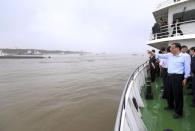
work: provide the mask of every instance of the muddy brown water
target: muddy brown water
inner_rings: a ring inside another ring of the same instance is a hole
[[[141,55],[122,54],[100,54],[98,55],[92,54],[86,55],[76,55],[54,56],[50,59],[43,59],[35,60],[31,59],[25,60],[0,60],[0,131],[113,131],[116,114],[123,89],[129,76],[139,64],[140,64],[145,60],[145,56]]]

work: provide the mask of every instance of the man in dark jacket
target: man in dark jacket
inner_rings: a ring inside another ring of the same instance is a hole
[[[155,56],[155,52],[153,50],[152,52],[154,53],[149,53],[150,56],[149,57],[150,73],[151,77],[151,81],[154,82],[156,78],[156,68],[157,70],[156,66],[157,68],[156,63],[157,61]]]
[[[152,28],[152,32],[154,36],[154,39],[158,39],[159,37],[160,29],[160,25],[157,23],[156,22]]]
[[[170,27],[173,27],[173,31],[171,37],[173,37],[176,33],[180,33],[178,34],[183,35],[183,33],[180,27],[181,23],[180,25],[181,20],[178,18],[176,18],[175,22],[174,20],[172,26]]]
[[[192,88],[193,94],[192,107],[195,107],[195,47],[193,47],[190,49],[190,53],[192,57],[191,58],[191,67],[192,81]]]

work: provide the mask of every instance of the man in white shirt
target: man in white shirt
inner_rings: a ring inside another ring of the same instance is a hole
[[[188,47],[184,45],[183,44],[181,51],[187,58],[187,59],[191,61],[191,57],[189,53],[188,55]]]

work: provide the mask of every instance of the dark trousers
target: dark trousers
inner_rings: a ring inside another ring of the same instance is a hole
[[[151,81],[152,82],[154,82],[156,78],[156,70],[152,68],[150,69]]]
[[[182,32],[180,27],[178,25],[177,29],[177,33],[180,33],[178,34],[183,35],[183,32]],[[175,28],[174,26],[173,31],[171,36],[173,37],[176,33],[176,26]]]
[[[160,75],[160,67],[158,63],[156,66],[156,74],[158,78]]]
[[[192,86],[193,98],[193,104],[195,104],[195,76],[193,76],[192,79]]]
[[[184,75],[176,74],[168,74],[168,104],[169,108],[173,108],[175,109],[175,113],[179,115],[183,115],[183,89],[182,82],[184,78]]]
[[[163,98],[167,98],[168,93],[167,82],[167,77],[168,73],[167,72],[167,68],[163,68],[162,71],[163,85],[164,90],[163,93]]]

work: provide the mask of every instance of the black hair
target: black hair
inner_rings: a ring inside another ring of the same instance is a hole
[[[190,50],[195,51],[195,47],[191,47]]]
[[[180,48],[189,48],[185,45],[184,45]]]
[[[180,49],[180,51],[182,47],[180,43],[174,43],[170,45],[175,45],[175,47]]]
[[[167,48],[163,47],[159,50],[162,52],[166,51],[166,49]]]
[[[175,20],[181,21],[181,18],[176,18]]]
[[[168,46],[167,48],[167,52],[171,52],[170,51],[171,46]]]
[[[153,48],[152,52],[155,53],[156,52]]]
[[[162,54],[162,51],[159,51],[159,54]]]

